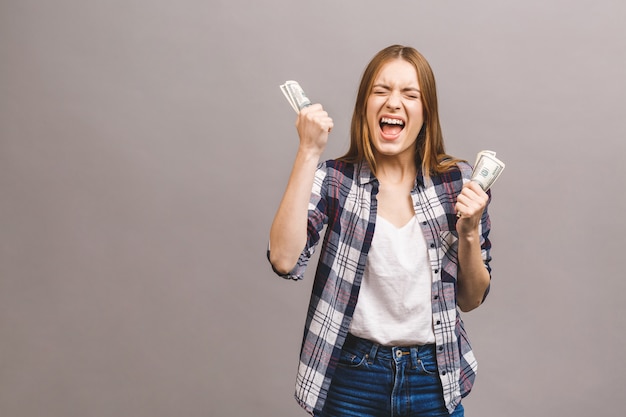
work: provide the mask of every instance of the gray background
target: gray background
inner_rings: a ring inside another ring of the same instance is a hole
[[[326,156],[337,156],[347,149],[349,121],[360,75],[374,53],[393,42],[414,45],[429,59],[437,77],[443,126],[449,153],[471,160],[480,149],[494,149],[508,166],[495,187],[491,211],[493,227],[493,288],[485,306],[464,316],[481,366],[475,390],[465,403],[468,416],[621,416],[626,374],[624,238],[626,232],[624,187],[625,145],[626,7],[621,0],[487,1],[322,1],[0,0],[0,415],[9,417],[56,416],[304,416],[292,397],[297,358],[313,269],[303,283],[286,282],[273,275],[265,259],[266,238],[296,150],[295,116],[277,86],[287,79],[298,79],[312,100],[322,102],[336,121]]]

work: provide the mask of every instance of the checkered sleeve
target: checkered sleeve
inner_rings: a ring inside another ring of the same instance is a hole
[[[271,265],[274,272],[282,278],[294,280],[302,280],[309,261],[313,254],[320,239],[320,234],[324,226],[327,222],[325,193],[327,188],[326,179],[326,163],[321,163],[316,170],[308,210],[307,239],[306,244],[298,259],[296,264],[292,270],[285,274],[279,272]],[[268,261],[270,258],[270,248],[268,244],[267,255]]]

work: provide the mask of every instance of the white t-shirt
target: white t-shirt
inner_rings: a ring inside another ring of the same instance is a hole
[[[422,345],[435,342],[432,321],[431,293],[432,279],[424,236],[415,216],[403,227],[398,228],[383,218],[378,216],[371,246],[369,252],[350,331],[354,335],[387,346]]]

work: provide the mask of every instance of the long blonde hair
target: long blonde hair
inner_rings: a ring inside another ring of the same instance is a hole
[[[417,167],[421,166],[424,176],[428,177],[432,174],[445,172],[452,168],[459,160],[451,157],[445,153],[443,138],[439,119],[436,89],[434,75],[430,66],[426,59],[415,48],[399,45],[392,45],[378,52],[368,64],[363,74],[358,91],[352,119],[350,135],[350,148],[340,159],[347,162],[356,163],[366,160],[375,176],[376,173],[376,162],[372,148],[371,135],[368,127],[366,115],[368,98],[371,93],[373,84],[381,68],[389,61],[395,59],[404,59],[416,68],[418,83],[420,87],[424,122],[416,140],[415,161]]]

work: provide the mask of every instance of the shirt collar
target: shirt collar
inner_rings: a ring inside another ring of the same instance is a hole
[[[378,182],[369,165],[367,161],[364,160],[357,164],[358,180],[359,185],[363,185],[372,182]],[[425,182],[421,166],[418,166],[417,173],[414,185],[415,190],[419,186],[424,186]]]
[[[359,162],[357,166],[358,173],[357,173],[359,185],[363,185],[367,184],[371,182],[378,181],[374,175],[367,161],[363,160],[364,161]]]

